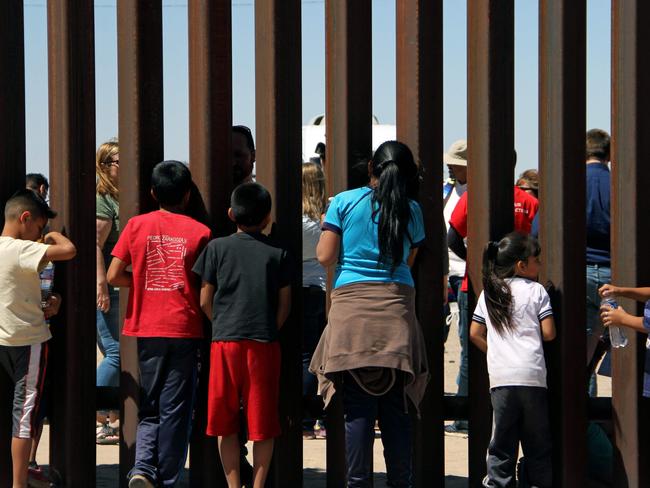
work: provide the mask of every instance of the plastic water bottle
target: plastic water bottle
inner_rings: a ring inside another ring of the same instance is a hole
[[[608,326],[610,339],[612,347],[617,348],[625,347],[628,343],[628,340],[623,331],[619,326]],[[618,308],[618,304],[614,299],[610,298],[604,298],[601,302],[601,306],[607,306],[613,309]]]

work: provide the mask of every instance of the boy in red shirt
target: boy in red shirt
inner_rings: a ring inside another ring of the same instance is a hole
[[[185,215],[192,183],[189,168],[177,161],[165,161],[156,165],[151,176],[152,194],[160,206],[160,210],[130,218],[112,252],[113,258],[107,274],[108,281],[112,286],[129,287],[129,298],[123,330],[124,335],[137,337],[141,388],[136,445],[136,462],[130,473],[129,488],[149,488],[174,485],[185,461],[190,430],[200,342],[203,335],[203,320],[199,300],[199,282],[190,270],[210,238],[210,230],[204,225]]]
[[[247,422],[248,436],[254,443],[254,487],[263,487],[271,461],[274,438],[280,434],[278,407],[280,364],[280,349],[278,341],[278,331],[288,316],[290,308],[291,265],[286,251],[261,233],[270,221],[271,198],[267,190],[257,183],[245,183],[233,190],[228,216],[237,224],[238,232],[227,237],[213,240],[201,255],[193,269],[202,278],[201,295],[201,308],[212,321],[212,340],[209,382],[207,435],[219,437],[219,450],[229,488],[240,487],[239,408],[242,401]]]

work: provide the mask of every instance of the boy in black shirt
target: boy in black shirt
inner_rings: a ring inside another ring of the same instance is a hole
[[[273,439],[281,433],[277,408],[278,404],[280,364],[280,347],[277,341],[278,331],[287,318],[290,308],[290,295],[291,267],[286,251],[275,245],[261,232],[270,222],[271,196],[264,187],[256,183],[245,183],[233,190],[228,216],[237,224],[238,232],[228,237],[216,239],[210,242],[197,261],[193,269],[202,279],[200,300],[203,311],[212,321],[211,367],[209,381],[207,435],[219,436],[219,451],[229,487],[240,486],[238,433],[240,400],[243,404],[248,424],[248,436],[254,443],[254,486],[263,486],[268,472],[273,450]]]

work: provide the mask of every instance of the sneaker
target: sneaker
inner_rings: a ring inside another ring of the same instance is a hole
[[[48,484],[43,486],[49,486],[49,479],[45,472],[35,461],[30,461],[28,468],[28,477],[30,482],[39,482],[39,486],[41,486],[40,482],[41,483],[46,483]]]
[[[468,425],[464,422],[458,422],[458,421],[444,427],[444,431],[447,433],[454,434],[467,434],[468,432]]]
[[[155,488],[153,483],[147,478],[143,475],[137,474],[132,476],[129,481],[128,488]]]
[[[119,428],[112,427],[107,424],[102,426],[101,430],[97,433],[96,438],[96,443],[100,445],[114,445],[119,443]]]
[[[316,438],[321,439],[326,439],[326,429],[321,422],[322,421],[318,421],[314,427],[314,433]]]

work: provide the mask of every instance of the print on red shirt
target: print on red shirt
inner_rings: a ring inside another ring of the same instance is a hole
[[[171,237],[167,235],[151,235],[147,237],[145,289],[148,291],[172,291],[184,288],[185,282],[184,260],[187,253],[187,239],[180,237]]]

